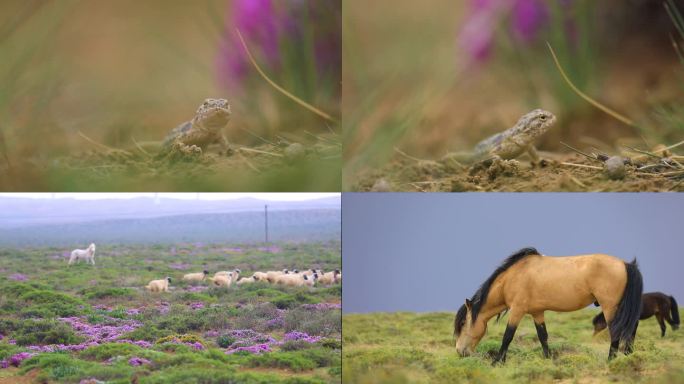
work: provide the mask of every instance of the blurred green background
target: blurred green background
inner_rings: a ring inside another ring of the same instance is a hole
[[[161,141],[172,128],[192,118],[198,105],[207,97],[226,97],[232,105],[233,116],[226,133],[229,141],[240,146],[274,145],[280,141],[315,144],[318,135],[326,135],[334,143],[338,128],[313,115],[270,87],[242,57],[243,51],[236,43],[234,29],[240,27],[252,51],[268,75],[291,92],[339,119],[340,57],[323,57],[318,46],[326,43],[339,53],[341,6],[339,0],[298,2],[201,0],[197,1],[152,0],[78,1],[7,0],[0,2],[0,167],[0,188],[7,190],[120,190],[127,189],[194,190],[198,188],[209,190],[339,190],[339,175],[331,177],[330,167],[340,168],[339,157],[317,166],[307,163],[279,173],[295,175],[288,179],[229,182],[231,164],[221,164],[209,177],[190,180],[169,179],[148,183],[149,177],[127,170],[100,182],[80,182],[75,174],[60,175],[60,164],[94,148],[78,132],[110,147],[131,150],[134,142]],[[270,61],[264,43],[275,44],[276,61]],[[93,168],[113,166],[106,163],[91,164]],[[176,174],[186,171],[170,169],[167,173]]]
[[[373,2],[350,0],[343,3],[343,74],[344,190],[351,189],[365,170],[381,168],[397,155],[395,148],[419,158],[438,159],[450,151],[465,151],[484,138],[513,126],[519,117],[534,108],[544,108],[556,114],[560,121],[537,145],[541,150],[567,152],[560,140],[583,148],[594,147],[610,153],[627,143],[643,148],[679,142],[684,132],[684,116],[682,112],[682,66],[672,42],[681,44],[684,38],[667,12],[664,3],[684,11],[684,2],[655,0],[608,0],[599,2],[586,0],[476,0],[466,1],[432,0],[421,2],[379,0]],[[626,126],[583,101],[563,82],[546,46],[547,41],[553,46],[570,77],[582,91],[636,121],[635,127]]]

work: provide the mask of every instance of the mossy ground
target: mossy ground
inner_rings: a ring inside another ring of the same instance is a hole
[[[507,317],[498,323],[490,321],[487,335],[482,339],[473,356],[462,358],[455,351],[453,332],[454,313],[401,313],[349,314],[343,316],[343,381],[350,383],[461,382],[484,383],[510,382],[515,383],[539,382],[584,383],[626,382],[668,383],[684,382],[684,333],[667,329],[666,337],[662,338],[655,317],[640,323],[634,353],[628,356],[620,355],[611,362],[607,361],[609,342],[606,330],[592,338],[593,328],[591,321],[598,309],[587,309],[575,312],[559,314],[546,312],[546,321],[552,358],[544,359],[531,318],[524,317],[510,346],[505,365],[493,367],[491,355],[499,349]]]

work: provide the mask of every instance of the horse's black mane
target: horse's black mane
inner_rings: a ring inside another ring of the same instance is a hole
[[[532,247],[528,247],[520,250],[510,256],[506,259],[502,263],[479,288],[471,298],[471,322],[475,321],[482,307],[485,303],[492,284],[499,275],[527,256],[532,255],[539,255],[538,251]],[[467,312],[465,305],[462,305],[459,309],[455,318],[454,331],[455,335],[460,334],[461,328],[466,316]]]

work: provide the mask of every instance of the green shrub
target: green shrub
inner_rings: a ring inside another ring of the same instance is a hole
[[[318,366],[314,361],[303,356],[295,352],[275,352],[254,356],[249,360],[248,364],[253,367],[275,368],[282,369],[288,369],[297,372],[314,369]]]
[[[341,340],[330,338],[326,338],[321,341],[320,344],[323,347],[331,349],[336,349],[341,350],[342,348],[342,344]]]
[[[236,341],[233,337],[226,335],[222,335],[217,338],[217,345],[222,348],[227,348],[231,345]]]
[[[146,324],[124,335],[122,338],[126,339],[135,340],[143,340],[153,342],[161,338],[172,334],[172,331],[165,329],[159,329],[155,326],[150,324]]]
[[[83,341],[83,338],[75,334],[70,326],[61,322],[54,320],[37,320],[29,319],[22,323],[20,328],[14,334],[17,345],[31,345],[54,344],[75,344]]]
[[[92,359],[103,361],[115,356],[128,356],[140,353],[144,349],[136,345],[121,343],[107,343],[90,347],[80,352],[79,356],[83,358]]]
[[[38,317],[45,318],[74,316],[80,314],[82,307],[86,305],[80,300],[63,293],[59,292],[39,290],[31,290],[18,297],[29,305],[21,311],[24,317]]]
[[[307,342],[303,340],[291,340],[283,343],[279,348],[283,351],[294,351],[308,349],[312,348],[315,346],[311,343]]]
[[[114,298],[118,298],[123,297],[132,298],[137,296],[137,292],[130,288],[104,287],[96,287],[92,288],[86,288],[80,292],[85,298],[89,300],[93,299]]]
[[[286,332],[297,330],[313,335],[320,335],[327,336],[340,333],[342,328],[340,311],[336,310],[326,311],[311,311],[298,308],[288,311],[284,317],[284,328]]]

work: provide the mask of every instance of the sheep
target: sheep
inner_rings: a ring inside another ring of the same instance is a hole
[[[319,276],[319,280],[318,278],[319,283],[329,285],[337,283],[341,280],[341,273],[340,271],[336,269],[336,270],[329,272],[325,273],[321,276]]]
[[[236,282],[237,285],[240,285],[248,283],[253,283],[259,279],[255,279],[255,277],[251,276],[253,277],[244,277]]]
[[[307,275],[297,273],[297,274],[291,273],[293,274],[287,274],[281,275],[276,279],[276,283],[288,286],[301,286],[305,285],[309,286],[313,286],[318,276],[315,274],[311,277]]]
[[[313,273],[313,275],[302,275],[303,277],[303,281],[302,285],[307,285],[305,286],[313,287],[316,282],[318,279],[318,275],[317,273]]]
[[[169,284],[171,282],[171,278],[167,276],[165,279],[155,280],[150,281],[146,287],[145,288],[151,292],[168,292]]]
[[[78,262],[79,260],[84,259],[87,263],[89,262],[95,265],[94,259],[94,255],[96,247],[92,242],[86,250],[78,249],[73,250],[67,265],[71,266],[74,262]]]
[[[266,280],[271,283],[276,283],[277,278],[280,276],[285,275],[290,273],[291,272],[287,269],[283,269],[282,271],[270,271],[266,272]]]
[[[323,275],[323,274],[322,270],[318,269],[314,269],[312,268],[301,273],[308,276],[313,276],[311,275],[318,274],[319,276]]]
[[[227,273],[218,273],[212,278],[207,279],[210,280],[214,286],[221,287],[221,286],[230,287],[234,279],[233,276],[233,272],[230,272],[222,271]]]
[[[185,274],[182,279],[184,281],[196,282],[200,282],[204,280],[207,276],[209,272],[206,270],[202,271],[204,272],[197,273],[193,273]]]
[[[251,276],[257,281],[268,281],[267,273],[261,272],[256,272]]]

